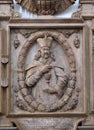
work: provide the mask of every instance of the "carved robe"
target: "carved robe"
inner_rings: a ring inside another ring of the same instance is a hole
[[[52,67],[52,68],[49,73],[48,71],[48,77],[50,72],[50,76],[49,83],[46,82],[48,82],[46,78],[47,77],[47,73],[42,73],[41,70],[41,66],[45,65],[39,61],[33,61],[26,69],[26,83],[27,87],[30,87],[31,89],[31,93],[34,98],[37,102],[42,103],[42,104],[47,106],[47,105],[49,106],[54,103],[58,100],[59,100],[59,98],[57,94],[60,94],[62,96],[64,94],[64,90],[65,90],[67,86],[67,82],[68,78],[64,71],[64,69],[60,66],[58,66],[55,62],[51,62],[50,64]],[[44,91],[48,88],[50,89],[48,90],[53,92],[48,93]],[[57,93],[54,91],[56,88]]]

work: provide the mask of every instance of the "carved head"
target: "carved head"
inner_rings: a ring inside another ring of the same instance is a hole
[[[52,43],[53,38],[51,37],[47,37],[46,34],[44,38],[38,38],[37,41],[38,42],[41,53],[41,57],[46,58],[44,59],[48,59],[50,55],[51,51],[50,53],[50,50]]]

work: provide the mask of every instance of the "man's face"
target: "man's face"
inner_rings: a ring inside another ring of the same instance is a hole
[[[42,47],[41,50],[41,56],[46,59],[48,59],[50,55],[50,49],[47,47]]]

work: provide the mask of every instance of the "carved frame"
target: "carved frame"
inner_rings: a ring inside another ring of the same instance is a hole
[[[86,99],[87,91],[86,91],[88,86],[87,85],[86,75],[88,75],[88,73],[86,73],[86,59],[85,61],[86,55],[86,44],[88,44],[85,36],[86,36],[87,29],[83,23],[79,20],[78,21],[76,20],[71,21],[74,23],[70,24],[68,20],[61,20],[57,22],[57,19],[55,24],[52,23],[53,24],[48,24],[49,22],[49,20],[43,20],[44,24],[40,22],[42,21],[41,20],[40,18],[38,22],[37,20],[35,24],[34,21],[35,20],[20,20],[21,19],[17,20],[17,21],[20,21],[16,25],[16,20],[13,20],[10,21],[10,25],[8,27],[8,43],[7,41],[8,51],[9,58],[11,61],[11,57],[10,50],[11,49],[10,42],[10,30],[13,28],[24,28],[43,29],[47,28],[48,29],[62,29],[60,28],[65,29],[65,28],[70,29],[74,29],[72,28],[77,29],[75,28],[82,29],[83,31],[83,43],[82,47],[83,46],[82,50],[83,50],[82,58],[83,60],[82,59],[83,64],[82,69],[83,72],[81,73],[85,76],[83,76],[82,86],[84,86],[84,110],[83,112],[73,113],[70,112],[68,113],[61,112],[63,113],[58,112],[54,113],[56,112],[50,113],[40,113],[32,114],[34,113],[28,114],[19,114],[11,113],[10,109],[11,105],[10,107],[10,101],[11,97],[10,94],[11,86],[11,82],[10,80],[12,79],[9,79],[9,86],[7,92],[7,97],[9,97],[7,101],[7,116],[10,117],[34,117],[38,116],[36,117],[43,116],[41,117],[48,116],[48,117],[53,116],[57,117],[64,116],[66,117],[71,116],[86,116],[87,112],[87,106]],[[11,66],[9,62],[8,67],[8,74],[9,78],[11,74],[10,72]],[[29,23],[27,26],[26,21]],[[52,21],[53,21],[52,19],[51,23]]]
[[[94,62],[93,64],[94,52],[94,45],[93,41],[94,31],[94,26],[92,27],[91,27],[89,31],[90,31],[90,52],[89,50],[90,54],[89,53],[90,57],[90,67],[91,65],[90,70],[90,85],[91,83],[90,88],[90,112],[93,113],[94,113],[94,80],[93,75],[94,71],[93,66]]]

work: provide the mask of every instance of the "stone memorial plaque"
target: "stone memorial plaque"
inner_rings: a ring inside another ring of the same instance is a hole
[[[62,115],[77,115],[86,113],[85,100],[85,63],[84,59],[85,55],[85,40],[84,42],[85,30],[81,24],[80,27],[74,27],[65,28],[62,23],[61,28],[54,29],[53,24],[50,30],[46,27],[41,28],[39,24],[38,29],[32,27],[32,23],[28,28],[25,26],[19,27],[15,25],[9,27],[9,40],[8,45],[10,58],[9,73],[10,81],[10,86],[8,96],[10,97],[8,100],[8,113],[11,117],[13,115],[15,116],[20,115],[18,116],[25,115],[23,116],[34,115]]]
[[[94,0],[79,0],[79,2],[75,0],[9,0],[0,0],[0,129],[25,130],[88,130],[93,129],[94,123],[94,57],[94,12],[93,8]],[[62,13],[66,14],[65,10],[70,6],[69,10],[74,8],[74,10],[71,18],[63,19]],[[25,16],[30,18],[24,18],[20,12],[24,12]],[[32,15],[29,13],[35,13]],[[77,5],[78,9],[76,10]]]

